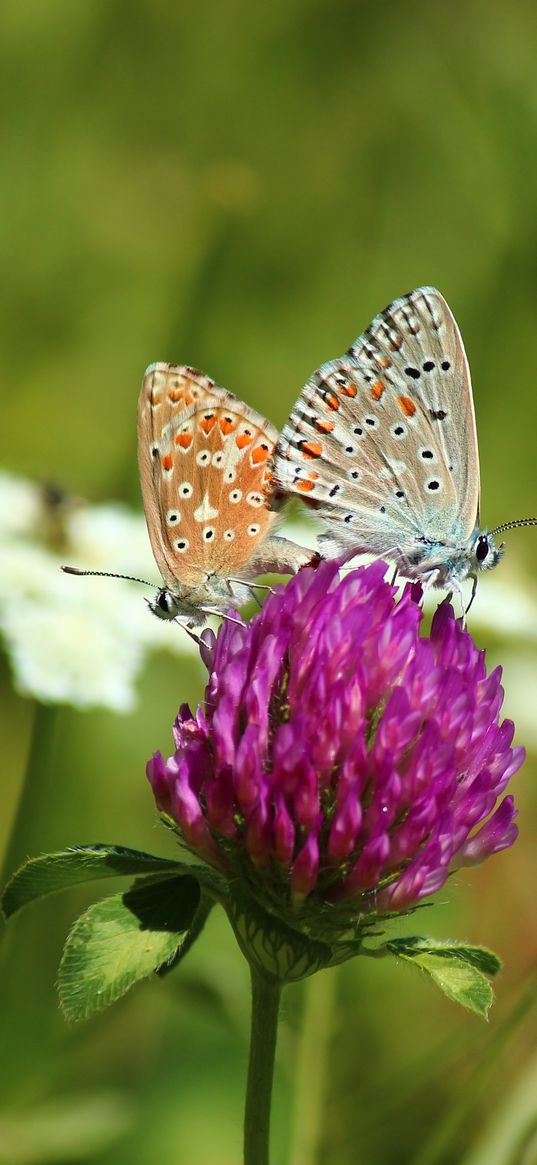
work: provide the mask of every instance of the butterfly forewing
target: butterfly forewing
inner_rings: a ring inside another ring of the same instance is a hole
[[[193,589],[203,585],[210,574],[227,578],[244,571],[276,518],[268,466],[278,433],[269,422],[207,377],[187,367],[161,364],[151,366],[145,375],[139,402],[139,454],[143,497],[153,551],[165,583],[172,588],[177,583]]]
[[[275,462],[275,478],[284,490],[311,500],[329,520],[334,542],[380,553],[407,547],[424,538],[466,541],[476,523],[479,501],[479,474],[476,435],[468,366],[458,328],[444,299],[434,288],[421,288],[397,300],[377,317],[344,357],[325,364],[308,381],[279,440]]]

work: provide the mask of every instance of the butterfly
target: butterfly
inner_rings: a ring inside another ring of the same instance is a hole
[[[327,362],[309,378],[277,443],[274,461],[275,482],[285,493],[298,495],[313,506],[328,528],[318,541],[327,556],[366,552],[394,561],[398,572],[423,584],[461,592],[464,579],[472,577],[474,598],[478,572],[495,567],[503,554],[503,545],[496,545],[493,536],[517,525],[537,525],[536,518],[520,519],[488,531],[480,526],[480,481],[477,436],[469,367],[459,329],[450,308],[439,291],[425,285],[397,299],[381,312],[343,357]]]
[[[293,573],[312,560],[312,552],[273,534],[283,496],[274,489],[271,462],[278,434],[271,423],[214,381],[192,367],[163,363],[150,364],[144,375],[138,406],[138,455],[144,510],[153,553],[164,583],[150,609],[163,619],[183,618],[189,627],[204,621],[206,614],[224,614],[249,598],[249,580],[268,572]]]

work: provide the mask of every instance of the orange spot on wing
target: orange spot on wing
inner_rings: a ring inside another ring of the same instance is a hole
[[[202,417],[199,423],[201,428],[207,435],[210,433],[216,422],[216,418],[214,414]]]
[[[189,407],[193,402],[193,396],[182,388],[177,388],[175,389],[170,389],[168,393],[168,397],[171,403],[182,403],[185,407]]]
[[[168,470],[172,469],[173,465],[173,456],[170,454],[166,454],[162,459],[162,466],[164,470]]]
[[[221,431],[223,435],[227,435],[234,431],[237,425],[228,417],[224,416],[219,418],[219,424]]]
[[[352,398],[355,398],[357,394],[357,389],[355,385],[350,384],[340,386],[340,391],[342,395]]]
[[[175,441],[177,445],[184,449],[188,449],[192,441],[192,434],[188,432],[176,434]]]
[[[147,394],[147,398],[150,404],[154,406],[160,404],[160,396],[158,392],[151,388]]]
[[[330,392],[325,395],[325,401],[327,405],[331,410],[336,411],[340,408],[340,403],[336,395]]]
[[[375,400],[380,400],[385,390],[385,386],[382,381],[376,380],[371,387],[371,397]]]
[[[323,451],[322,443],[309,440],[300,442],[300,448],[304,455],[309,458],[316,458],[321,456]]]
[[[383,356],[379,356],[378,359],[378,363],[382,368],[386,369],[390,366],[391,362],[390,361],[387,357]]]
[[[416,408],[415,404],[410,397],[401,394],[398,398],[398,402],[403,412],[406,417],[411,417],[415,414]]]
[[[315,425],[318,430],[324,433],[331,433],[334,429],[334,423],[326,419],[320,418],[315,418]]]
[[[237,435],[235,439],[236,444],[239,449],[242,449],[252,442],[253,438],[253,434],[243,433]]]
[[[296,482],[296,487],[298,491],[303,492],[310,492],[315,488],[314,483],[310,480],[302,479]]]
[[[251,457],[252,464],[256,465],[264,463],[268,460],[270,451],[269,446],[263,443],[252,450]]]

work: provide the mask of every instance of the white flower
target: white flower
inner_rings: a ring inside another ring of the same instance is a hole
[[[182,627],[155,619],[147,610],[142,586],[114,579],[72,577],[61,572],[63,562],[88,569],[107,570],[153,578],[159,587],[143,516],[116,505],[92,507],[51,497],[32,483],[0,473],[0,629],[12,666],[17,690],[45,701],[69,703],[80,708],[103,706],[119,711],[129,711],[135,704],[135,684],[148,650],[163,647],[181,656],[196,654],[195,646]],[[65,546],[52,550],[50,541],[61,531]]]

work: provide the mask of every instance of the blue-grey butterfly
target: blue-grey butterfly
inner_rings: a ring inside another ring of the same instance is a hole
[[[277,485],[285,492],[296,494],[313,505],[328,529],[320,538],[321,551],[329,556],[366,552],[391,560],[404,577],[421,580],[426,585],[461,591],[464,579],[474,579],[473,599],[478,572],[496,566],[503,552],[503,545],[496,545],[494,536],[517,525],[537,525],[537,518],[527,518],[503,524],[490,531],[479,525],[480,483],[477,437],[469,368],[459,328],[443,296],[434,287],[421,287],[393,301],[352,345],[346,355],[324,364],[307,382],[278,441],[273,467]]]

